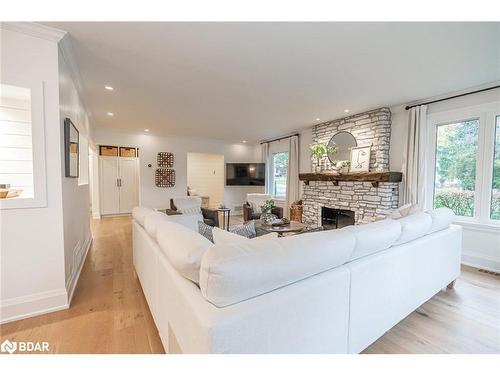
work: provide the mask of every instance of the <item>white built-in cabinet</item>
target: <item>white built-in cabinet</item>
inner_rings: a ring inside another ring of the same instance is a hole
[[[133,157],[99,156],[100,201],[101,215],[114,215],[131,213],[132,209],[138,205],[139,186],[138,165],[138,159]]]

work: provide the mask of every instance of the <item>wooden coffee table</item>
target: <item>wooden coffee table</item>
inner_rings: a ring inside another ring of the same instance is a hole
[[[298,233],[305,229],[305,225],[302,223],[294,221],[291,221],[290,224],[283,226],[277,226],[267,225],[263,224],[256,220],[256,229],[269,233],[278,233],[278,236],[281,237],[285,234]]]

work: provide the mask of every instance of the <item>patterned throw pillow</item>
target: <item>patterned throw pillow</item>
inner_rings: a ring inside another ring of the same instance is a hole
[[[250,239],[256,237],[256,232],[255,223],[253,220],[244,224],[236,225],[231,227],[229,231],[232,233],[234,233]]]
[[[213,243],[214,243],[212,230],[213,228],[205,223],[201,221],[198,221],[198,232],[209,240]]]

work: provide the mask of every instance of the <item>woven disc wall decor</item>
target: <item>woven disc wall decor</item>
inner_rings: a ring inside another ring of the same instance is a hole
[[[169,152],[159,152],[157,155],[157,161],[158,167],[166,168],[170,168],[173,167],[174,163],[174,154]]]
[[[171,169],[156,169],[155,174],[155,185],[158,187],[173,187],[175,184],[175,170]]]

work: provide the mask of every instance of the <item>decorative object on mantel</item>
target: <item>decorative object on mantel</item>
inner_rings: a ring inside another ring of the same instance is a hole
[[[350,172],[368,172],[370,164],[371,146],[361,146],[359,147],[353,147],[351,150],[351,159]]]
[[[339,131],[333,135],[328,144],[328,147],[335,147],[335,152],[332,153],[328,152],[328,157],[331,163],[335,166],[339,161],[348,160],[350,159],[351,151],[352,147],[357,147],[357,143],[356,139],[350,132],[346,131]]]
[[[274,200],[270,199],[268,199],[261,207],[261,214],[260,219],[262,223],[267,225],[278,218],[276,215],[272,214],[272,210],[275,206]]]
[[[402,172],[365,172],[363,173],[351,173],[339,175],[337,174],[315,173],[299,173],[299,180],[304,181],[306,185],[309,185],[309,181],[332,181],[337,187],[339,182],[347,181],[370,182],[374,187],[378,187],[379,182],[402,182]]]
[[[321,172],[322,168],[321,166],[321,162],[325,155],[335,154],[335,153],[337,149],[335,145],[331,146],[320,143],[318,144],[310,145],[311,156],[316,158],[317,164],[316,162],[315,170],[317,173]]]
[[[158,152],[157,157],[157,161],[158,167],[163,168],[172,168],[174,164],[174,154],[169,152]]]
[[[175,186],[175,170],[171,169],[156,169],[155,174],[155,185],[158,187],[171,187]]]
[[[349,160],[341,160],[336,164],[337,170],[340,174],[344,174],[349,173],[349,170],[351,165],[351,161]]]

